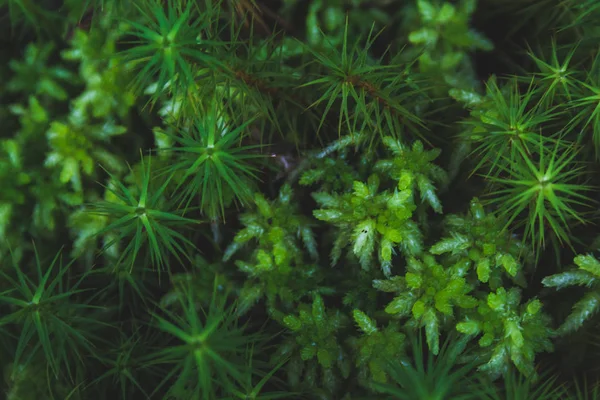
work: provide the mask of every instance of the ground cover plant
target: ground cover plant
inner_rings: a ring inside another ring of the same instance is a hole
[[[138,0],[0,0],[0,360],[2,393],[8,400],[75,399],[595,399],[599,397],[600,232],[598,228],[600,137],[600,3],[590,0]]]

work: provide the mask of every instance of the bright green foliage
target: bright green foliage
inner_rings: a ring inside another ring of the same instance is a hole
[[[574,262],[578,269],[571,270],[545,277],[542,282],[546,287],[553,287],[559,290],[572,286],[583,286],[587,288],[586,292],[582,298],[574,305],[571,313],[558,329],[559,334],[565,334],[573,332],[579,329],[600,310],[600,292],[598,282],[600,275],[600,262],[591,254],[579,255],[575,257]]]
[[[461,0],[457,2],[452,2],[440,0],[416,0],[416,9],[405,10],[407,27],[410,32],[408,36],[408,42],[414,46],[410,54],[418,54],[418,65],[421,72],[430,75],[436,80],[443,78],[443,82],[451,88],[471,89],[475,84],[475,75],[467,55],[469,50],[475,50],[491,51],[494,46],[489,40],[469,26],[469,21],[476,8],[477,0]]]
[[[219,392],[228,390],[244,376],[243,358],[247,345],[251,344],[257,339],[254,335],[245,333],[245,327],[239,326],[233,307],[226,305],[224,294],[218,294],[215,286],[211,303],[206,309],[198,307],[194,291],[185,282],[182,290],[184,295],[178,298],[178,310],[162,310],[160,315],[155,315],[156,328],[168,335],[169,339],[163,347],[147,355],[141,362],[148,366],[157,366],[161,368],[160,381],[152,395],[162,389],[164,385],[169,385],[168,395],[178,399],[200,398],[210,400],[216,400]]]
[[[125,90],[129,81],[127,72],[125,67],[116,53],[117,41],[124,35],[125,25],[121,24],[114,26],[108,23],[111,20],[103,20],[103,29],[95,29],[89,32],[78,29],[74,32],[69,48],[61,53],[62,58],[67,61],[79,63],[79,76],[85,83],[85,88],[81,94],[72,101],[72,113],[77,120],[88,117],[99,118],[108,118],[115,116],[122,118],[126,117],[137,99],[131,91]]]
[[[395,276],[387,280],[373,280],[374,287],[379,290],[396,293],[396,297],[386,306],[385,311],[399,318],[409,318],[408,325],[412,328],[424,328],[429,348],[433,354],[439,354],[439,342],[440,332],[455,316],[459,311],[454,309],[470,309],[477,306],[477,300],[470,295],[472,288],[464,277],[465,270],[461,262],[447,268],[438,264],[433,256],[429,254],[422,255],[422,260],[412,257],[408,259],[407,271],[404,276]]]
[[[476,155],[474,171],[481,173],[487,179],[489,191],[485,203],[496,206],[499,215],[507,221],[507,225],[514,229],[525,227],[524,237],[539,250],[545,248],[549,235],[557,252],[561,244],[573,245],[570,240],[572,225],[587,223],[582,209],[594,203],[587,194],[592,188],[586,181],[586,166],[581,161],[580,147],[564,138],[572,128],[569,123],[557,121],[566,115],[564,104],[549,104],[549,96],[561,100],[567,100],[551,92],[556,86],[548,87],[544,79],[529,79],[526,90],[520,87],[519,79],[510,79],[505,85],[499,85],[495,77],[488,81],[485,98],[473,92],[455,90],[450,94],[467,104],[472,109],[471,117],[464,122],[469,128],[461,133],[462,139],[473,147],[472,154]]]
[[[386,275],[390,275],[392,256],[395,247],[401,247],[406,255],[420,254],[422,246],[422,241],[419,229],[415,223],[410,219],[415,208],[411,189],[378,192],[380,181],[378,175],[371,175],[366,184],[356,180],[353,185],[353,192],[340,195],[335,195],[323,192],[313,193],[313,197],[322,208],[312,211],[317,219],[330,223],[338,228],[337,236],[331,253],[332,265],[337,264],[341,256],[342,248],[352,244],[352,253],[358,258],[362,268],[367,269],[372,268],[374,252],[376,252],[382,269]]]
[[[257,192],[254,196],[255,210],[241,215],[240,220],[244,226],[236,235],[224,253],[223,260],[227,261],[240,251],[251,246],[250,253],[235,262],[239,269],[249,275],[240,300],[241,308],[248,306],[265,295],[272,305],[278,297],[285,302],[295,301],[306,294],[306,290],[315,289],[304,286],[313,280],[308,278],[316,272],[314,267],[305,264],[304,249],[314,263],[318,258],[317,245],[312,228],[312,222],[298,212],[297,204],[293,200],[292,188],[285,184],[281,189],[278,197],[271,202]]]
[[[71,183],[75,192],[81,192],[83,176],[93,176],[98,162],[108,166],[121,166],[120,160],[102,146],[98,146],[98,142],[108,142],[113,136],[122,135],[127,130],[123,127],[108,123],[91,127],[87,120],[83,125],[74,119],[66,123],[54,121],[47,132],[47,137],[51,151],[47,155],[45,166],[56,170],[59,175],[59,181],[64,184]]]
[[[427,203],[438,213],[442,213],[442,206],[435,189],[448,183],[448,178],[446,172],[440,167],[432,162],[441,154],[439,149],[425,151],[422,141],[416,140],[410,148],[403,143],[390,137],[385,137],[382,142],[393,155],[394,159],[381,160],[376,163],[374,167],[376,171],[385,173],[391,178],[398,182],[398,189],[402,190],[407,189],[411,189],[415,193],[417,188],[420,193],[422,201]]]
[[[529,257],[528,249],[508,232],[504,231],[502,222],[492,213],[486,213],[478,199],[473,199],[470,206],[470,211],[466,216],[452,215],[447,216],[445,227],[448,235],[432,246],[430,252],[436,255],[447,254],[446,262],[461,264],[466,267],[475,269],[477,277],[480,282],[488,284],[493,291],[503,285],[502,275],[507,275],[524,285],[522,271],[522,260],[528,261]]]
[[[151,265],[160,272],[165,269],[170,271],[171,265],[166,255],[171,254],[182,264],[182,256],[187,258],[188,250],[183,246],[189,246],[192,250],[195,246],[177,230],[185,226],[198,223],[198,221],[182,216],[180,211],[170,211],[171,205],[164,195],[165,190],[171,180],[167,179],[157,184],[151,168],[151,159],[145,164],[142,158],[141,165],[141,181],[130,189],[110,174],[111,183],[105,188],[115,196],[115,201],[106,201],[95,203],[91,212],[111,219],[110,223],[96,234],[100,236],[112,231],[117,234],[116,238],[107,243],[104,248],[107,249],[124,241],[128,242],[126,246],[121,252],[117,264],[126,263],[132,270],[143,246],[148,247]]]
[[[34,269],[36,277],[35,281],[27,275],[29,266],[14,264],[14,274],[0,272],[3,279],[9,283],[10,289],[4,290],[0,293],[0,304],[5,311],[0,319],[0,328],[13,333],[16,340],[12,344],[13,368],[10,379],[15,379],[22,370],[38,363],[46,367],[55,379],[61,377],[73,381],[81,374],[86,365],[86,355],[95,353],[94,345],[104,324],[97,318],[96,307],[78,299],[86,290],[80,288],[85,275],[70,285],[65,285],[71,265],[63,263],[59,252],[47,266],[43,266],[36,252],[35,265]]]
[[[177,182],[177,186],[174,190],[178,192],[180,201],[186,207],[199,197],[201,211],[213,220],[224,216],[224,210],[234,199],[244,206],[252,199],[254,181],[258,180],[256,167],[252,162],[264,156],[257,152],[259,145],[243,146],[239,144],[253,120],[248,120],[236,126],[231,117],[228,108],[221,107],[216,97],[208,109],[201,113],[193,122],[192,126],[184,127],[170,137],[176,146],[165,150],[174,153],[174,162],[165,169]]]
[[[331,368],[334,364],[341,350],[340,346],[337,342],[335,335],[341,324],[341,317],[333,313],[327,313],[322,297],[316,294],[311,307],[303,303],[299,308],[299,315],[286,315],[283,319],[283,324],[289,329],[295,333],[295,339],[299,347],[302,360],[306,361],[316,358],[319,364],[324,368]]]
[[[404,356],[404,349],[405,335],[399,331],[399,327],[397,323],[390,323],[383,329],[377,327],[376,322],[363,312],[357,309],[353,309],[353,317],[355,322],[362,333],[362,335],[355,341],[354,345],[358,354],[356,358],[356,364],[362,379],[367,380],[370,374],[374,382],[384,383],[388,381],[388,360],[398,358]]]
[[[477,312],[467,316],[463,321],[457,324],[456,329],[463,334],[477,336],[481,335],[478,344],[482,348],[478,356],[489,361],[478,369],[484,371],[493,376],[498,376],[507,372],[511,364],[515,365],[518,370],[527,377],[535,376],[534,360],[536,353],[543,351],[553,351],[553,346],[550,340],[551,331],[549,327],[550,318],[542,310],[542,303],[537,299],[532,299],[522,305],[520,289],[514,287],[508,290],[502,287],[488,295],[486,302],[481,302],[477,308]]]
[[[298,307],[298,315],[290,314],[282,316],[281,323],[292,332],[288,345],[282,345],[283,355],[291,355],[292,359],[288,365],[288,376],[291,382],[300,383],[300,379],[307,381],[313,385],[317,385],[316,366],[320,367],[324,383],[334,378],[329,377],[336,368],[340,370],[345,379],[349,373],[348,357],[340,344],[338,337],[339,331],[347,322],[347,318],[337,310],[327,310],[321,296],[317,294],[314,298],[312,304],[301,303]],[[326,387],[333,382],[327,382]],[[304,371],[305,376],[301,378]]]

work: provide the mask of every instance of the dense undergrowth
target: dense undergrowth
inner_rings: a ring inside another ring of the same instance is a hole
[[[600,307],[599,163],[600,149],[600,3],[594,0],[309,0],[74,0],[56,1],[0,0],[0,243],[0,364],[3,373],[2,390],[6,399],[423,399],[599,399],[597,312]]]

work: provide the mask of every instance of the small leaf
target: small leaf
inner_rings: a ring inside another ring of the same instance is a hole
[[[464,321],[466,322],[461,322],[456,325],[456,329],[460,332],[469,335],[476,335],[480,333],[480,326],[479,322],[475,321]]]
[[[369,335],[377,332],[377,327],[375,323],[363,312],[357,309],[353,309],[353,316],[355,321],[359,327],[365,334]]]
[[[289,315],[284,317],[283,322],[286,327],[293,331],[298,331],[300,330],[302,326],[302,322],[296,317],[292,315]]]
[[[460,89],[453,88],[449,90],[449,95],[456,100],[463,103],[468,107],[472,108],[482,103],[483,99],[480,95],[474,92],[464,90]]]
[[[518,271],[518,265],[516,261],[513,256],[507,253],[504,253],[501,257],[501,261],[502,265],[506,271],[510,276],[515,277]]]
[[[445,2],[442,6],[437,16],[436,21],[438,24],[442,25],[450,21],[454,17],[456,10],[452,4]]]
[[[325,307],[322,297],[320,295],[316,295],[313,301],[312,308],[312,316],[315,323],[318,329],[323,329],[325,325],[326,320],[326,316]]]
[[[452,232],[450,238],[443,239],[432,246],[430,250],[431,253],[437,255],[449,252],[453,254],[457,254],[462,251],[467,250],[470,246],[470,241],[468,237],[459,233]]]
[[[425,0],[417,0],[417,6],[420,14],[422,18],[425,22],[433,21],[436,17],[437,11],[434,5],[432,5],[429,1]]]
[[[436,43],[438,38],[438,33],[434,29],[428,28],[423,28],[416,31],[410,33],[408,38],[411,43],[416,44],[421,44],[432,45]]]
[[[419,300],[417,300],[413,305],[412,309],[413,317],[418,320],[420,318],[424,315],[427,310],[427,306],[426,305],[423,301]]]
[[[477,265],[476,269],[478,278],[481,282],[486,283],[489,281],[491,269],[490,268],[490,260],[487,258],[482,258],[477,264]]]
[[[320,364],[325,368],[330,368],[332,365],[333,358],[329,351],[326,349],[319,349],[317,352],[317,358]]]
[[[412,298],[404,297],[399,297],[401,296],[395,298],[386,306],[385,311],[386,313],[400,316],[404,316],[408,315],[411,311],[413,304]]]
[[[425,328],[427,343],[429,348],[434,355],[438,355],[439,351],[439,335],[440,337],[439,328],[439,324],[438,319],[434,311],[430,308],[423,316],[423,321]]]
[[[594,256],[590,255],[579,255],[574,259],[574,263],[582,269],[589,272],[597,277],[600,277],[600,262]]]

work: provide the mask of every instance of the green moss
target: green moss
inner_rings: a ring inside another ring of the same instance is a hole
[[[271,1],[237,0],[48,1],[0,0],[0,24],[8,26],[0,55],[0,149],[0,366],[5,374],[1,387],[9,399],[236,399],[313,398],[318,399],[395,398],[399,399],[484,398],[573,399],[598,393],[580,382],[600,383],[597,370],[589,368],[599,338],[593,335],[599,303],[597,254],[599,127],[600,9],[593,1],[401,0]]]

